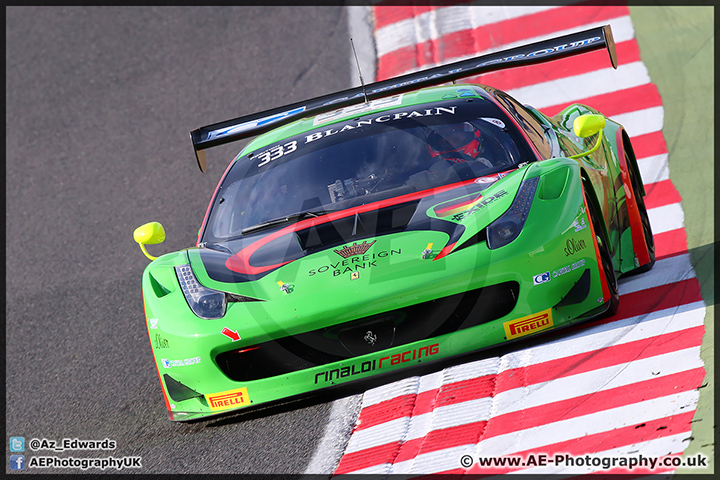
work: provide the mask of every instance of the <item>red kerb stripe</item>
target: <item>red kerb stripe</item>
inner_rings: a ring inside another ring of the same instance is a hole
[[[571,103],[578,103],[586,105],[596,109],[601,112],[606,116],[611,118],[618,115],[637,111],[655,107],[662,106],[662,101],[657,88],[654,84],[648,83],[639,86],[595,96],[575,100]],[[542,112],[549,116],[557,115],[563,109],[570,105],[570,103],[565,103],[543,108]]]

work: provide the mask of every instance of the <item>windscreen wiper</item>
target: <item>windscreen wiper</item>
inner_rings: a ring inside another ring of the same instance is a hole
[[[294,221],[298,221],[310,217],[317,217],[331,212],[324,210],[320,210],[318,211],[307,211],[299,212],[288,215],[275,218],[263,222],[246,228],[241,231],[241,234],[244,235],[282,224],[288,223]]]

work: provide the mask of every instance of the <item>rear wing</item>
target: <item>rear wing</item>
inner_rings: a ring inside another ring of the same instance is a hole
[[[613,68],[617,69],[617,56],[610,26],[606,25],[582,31],[456,62],[349,89],[284,106],[206,126],[193,130],[190,134],[199,168],[204,173],[206,169],[205,149],[256,136],[299,119],[387,96],[454,81],[466,77],[513,67],[537,64],[601,49],[607,49]]]

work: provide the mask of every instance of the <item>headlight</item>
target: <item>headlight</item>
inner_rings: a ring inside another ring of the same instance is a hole
[[[176,272],[180,285],[188,304],[192,310],[198,317],[206,319],[218,319],[224,316],[226,309],[226,293],[201,286],[195,277],[189,264],[174,267]]]
[[[521,232],[525,222],[535,194],[538,183],[539,177],[534,177],[523,181],[511,206],[503,215],[487,227],[487,244],[490,249],[496,249],[508,244],[514,240]]]

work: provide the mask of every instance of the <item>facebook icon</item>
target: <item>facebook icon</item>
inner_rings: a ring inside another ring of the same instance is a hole
[[[25,466],[25,459],[24,455],[11,455],[10,458],[10,469],[13,470],[23,470]]]

